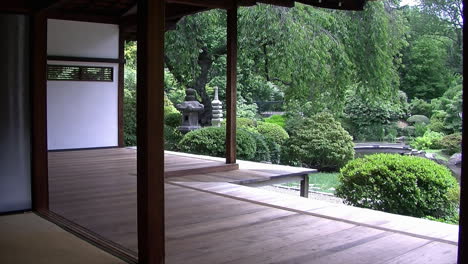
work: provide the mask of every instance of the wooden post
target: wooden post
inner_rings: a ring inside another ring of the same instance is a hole
[[[227,110],[226,125],[226,163],[231,164],[236,163],[236,96],[237,90],[236,86],[237,78],[237,6],[227,9],[227,72],[226,95],[226,106]]]
[[[137,82],[137,176],[138,226],[138,251],[139,263],[151,264],[164,263],[165,249],[164,208],[164,149],[163,126],[164,113],[163,109],[164,87],[164,43],[165,21],[165,1],[159,0],[138,0],[138,26],[137,39],[138,43]]]
[[[309,190],[309,176],[310,175],[307,174],[303,175],[303,178],[300,183],[300,196],[303,197],[308,198]]]
[[[123,113],[124,97],[124,55],[125,41],[122,31],[120,27],[119,34],[119,52],[118,56],[119,60],[118,77],[118,147],[124,147],[124,117]]]
[[[31,103],[32,135],[31,141],[32,147],[32,202],[33,210],[38,211],[48,211],[49,207],[48,180],[47,133],[47,19],[44,11],[31,15],[30,28],[30,43],[31,61],[30,70]]]

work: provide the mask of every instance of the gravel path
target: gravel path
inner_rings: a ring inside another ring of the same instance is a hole
[[[309,192],[309,199],[312,199],[324,201],[332,203],[342,204],[343,203],[341,198],[336,197],[332,195],[323,194],[314,192]],[[258,188],[271,191],[290,195],[298,197],[299,195],[299,190],[275,185],[271,185],[273,186],[268,186],[258,187]]]

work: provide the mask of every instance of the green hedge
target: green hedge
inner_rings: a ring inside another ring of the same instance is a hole
[[[264,162],[268,162],[271,160],[270,151],[269,147],[264,136],[256,132],[250,132],[249,130],[250,135],[255,139],[256,145],[256,151],[254,157],[252,161]]]
[[[457,182],[446,167],[424,158],[389,154],[376,154],[353,160],[340,170],[340,184],[336,190],[336,196],[345,199],[345,203],[355,206],[379,210],[392,213],[418,217],[425,217],[430,216],[438,218],[451,217],[457,212],[459,190]]]
[[[444,153],[451,155],[462,152],[461,151],[462,135],[461,133],[455,133],[443,137],[440,141],[440,145],[443,149]]]
[[[179,150],[183,152],[213,156],[221,157],[225,157],[225,142],[226,134],[225,127],[207,127],[192,131],[184,135],[184,136],[178,145]],[[239,159],[252,160],[255,156],[257,148],[256,140],[249,131],[242,129],[237,129],[237,156]]]
[[[178,143],[182,138],[182,133],[176,128],[164,125],[164,138],[165,140],[164,145],[165,150],[177,151],[178,149],[177,145]]]
[[[266,138],[280,145],[282,145],[289,137],[288,133],[280,126],[275,124],[262,122],[258,122],[256,127],[258,132],[261,134]]]
[[[336,171],[354,157],[354,144],[351,137],[346,130],[344,130],[339,122],[335,120],[331,114],[327,113],[322,113],[314,115],[310,118],[306,118],[296,124],[291,131],[290,138],[283,144],[281,161],[291,165],[301,165],[306,167],[315,168],[324,171]]]
[[[407,119],[407,122],[411,124],[416,124],[421,123],[426,124],[426,125],[430,123],[430,119],[427,117],[423,115],[413,115]]]

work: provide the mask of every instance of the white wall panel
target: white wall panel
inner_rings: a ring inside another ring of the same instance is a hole
[[[48,55],[83,57],[106,58],[118,58],[119,29],[118,25],[83,22],[60,20],[48,19],[48,39],[47,43],[48,47]]]
[[[74,62],[49,61],[49,64],[72,65],[113,66],[114,82],[55,81],[47,81],[47,100],[48,146],[49,150],[60,149],[85,148],[114,146],[118,146],[118,64]]]

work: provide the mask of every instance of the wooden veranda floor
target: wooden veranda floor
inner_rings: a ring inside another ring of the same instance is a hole
[[[235,171],[209,173],[166,178],[165,192],[166,206],[166,245],[167,263],[359,263],[456,263],[458,227],[430,221],[346,206],[288,196],[230,183]],[[136,222],[136,189],[135,160],[124,158],[123,153],[107,156],[103,161],[102,152],[95,150],[95,155],[80,159],[72,159],[73,152],[51,152],[49,156],[50,198],[51,210],[88,229],[133,251],[137,251]],[[268,171],[268,165],[261,165],[263,169]],[[223,183],[222,174],[228,175]]]

